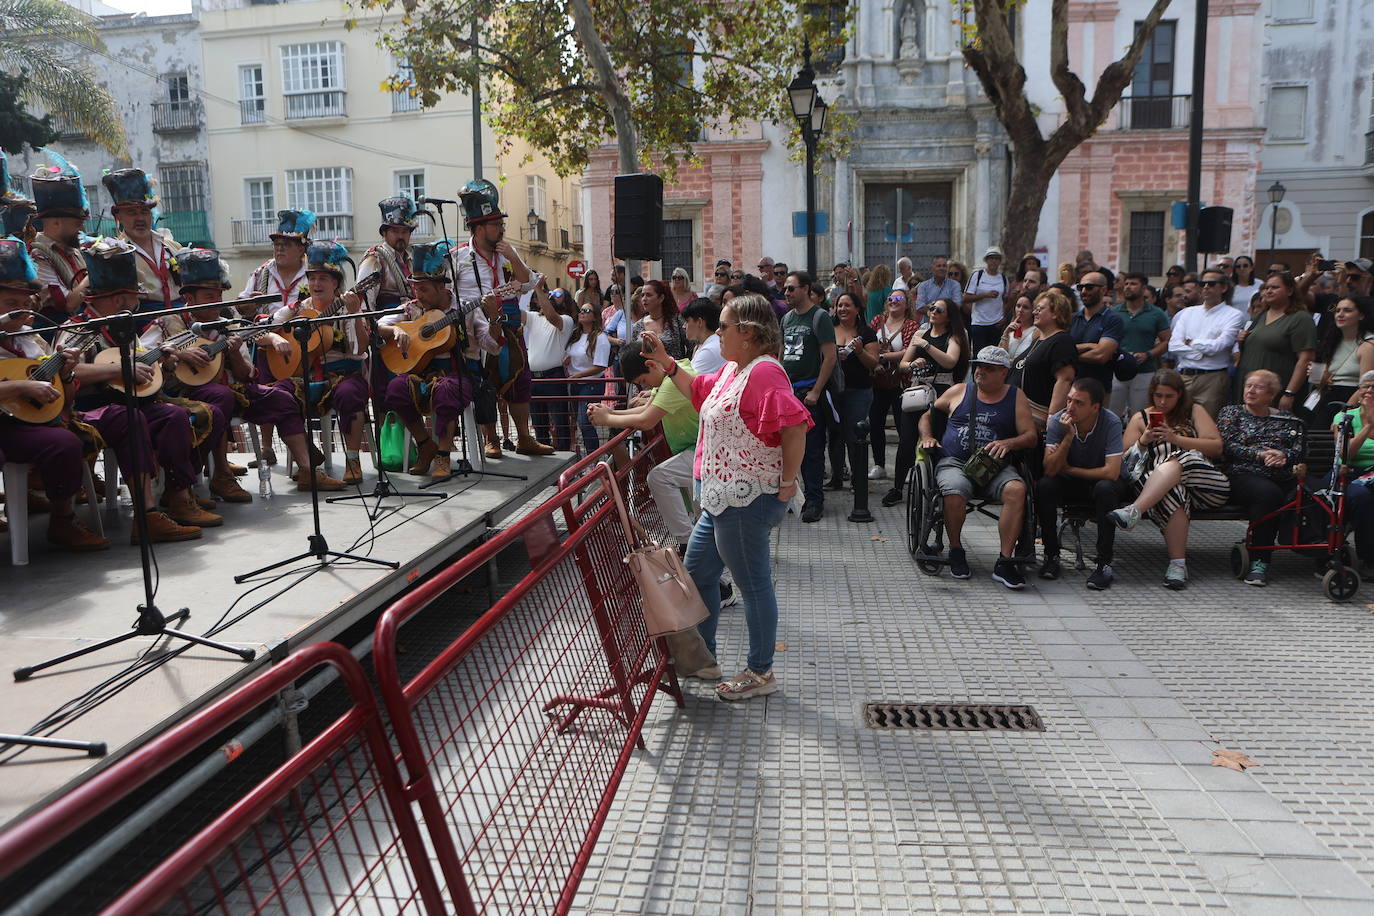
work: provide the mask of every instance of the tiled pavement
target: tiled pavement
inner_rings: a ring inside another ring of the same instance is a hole
[[[1107,593],[1088,592],[1081,572],[1013,594],[988,579],[996,530],[984,519],[966,529],[975,576],[969,583],[921,575],[906,553],[902,512],[875,507],[877,525],[847,524],[847,494],[831,495],[827,516],[814,526],[789,517],[777,535],[776,570],[783,610],[776,668],[783,689],[771,697],[730,706],[714,700],[709,683],[687,682],[688,707],[657,704],[646,729],[647,750],[635,755],[575,906],[577,913],[651,913],[1374,913],[1374,615],[1374,585],[1344,606],[1326,601],[1306,559],[1282,554],[1268,589],[1246,587],[1228,576],[1227,555],[1238,524],[1200,523],[1193,532],[1189,591],[1162,590],[1163,541],[1148,523],[1118,538],[1117,584]],[[859,711],[867,701],[1030,703],[1046,721],[1045,733],[876,731],[863,726]],[[729,669],[743,666],[744,616],[735,608],[721,624],[722,663]],[[1242,773],[1208,765],[1215,747],[1241,750],[1262,765]]]

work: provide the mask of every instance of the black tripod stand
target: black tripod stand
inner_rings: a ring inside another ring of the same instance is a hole
[[[313,533],[309,535],[307,551],[249,572],[234,576],[234,582],[240,583],[254,576],[313,557],[322,567],[335,559],[346,559],[393,569],[400,567],[398,562],[357,555],[331,550],[321,530],[319,489],[316,472],[317,466],[314,448],[308,448],[309,458],[308,474],[313,516]],[[342,316],[333,315],[317,318],[296,318],[285,323],[282,327],[291,331],[300,349],[299,380],[302,394],[300,409],[308,437],[313,417],[309,393],[310,339],[315,326],[340,321]],[[370,318],[394,313],[394,309],[343,314],[343,319]]]
[[[380,453],[381,433],[384,418],[375,407],[375,400],[370,397],[367,408],[371,413],[374,453],[374,459],[377,481],[371,493],[359,493],[325,499],[328,504],[358,500],[364,501],[364,508],[368,499],[375,499],[376,503],[368,512],[370,520],[377,520],[383,513],[382,501],[389,498],[399,498],[403,500],[407,497],[443,499],[449,498],[450,493],[428,493],[417,490],[406,491],[398,490],[392,485],[389,472],[383,465]],[[369,319],[372,332],[368,343],[373,366],[383,366],[376,320]]]
[[[131,631],[40,663],[15,669],[15,681],[27,681],[34,673],[140,636],[168,636],[238,656],[245,661],[251,661],[257,656],[253,649],[235,647],[168,627],[169,622],[183,621],[191,615],[189,609],[184,607],[166,616],[156,607],[152,573],[152,548],[149,536],[143,472],[152,465],[142,455],[142,440],[139,427],[146,427],[136,399],[137,383],[134,367],[135,316],[127,311],[116,315],[86,322],[85,326],[92,329],[106,327],[119,348],[121,372],[124,388],[123,405],[127,414],[134,467],[129,482],[134,503],[134,519],[138,535],[145,600],[138,608],[138,617]],[[179,308],[138,316],[143,320],[163,314],[177,313]]]

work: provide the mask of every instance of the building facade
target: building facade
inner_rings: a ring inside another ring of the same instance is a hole
[[[378,201],[394,195],[455,199],[461,186],[475,176],[471,101],[466,94],[450,94],[428,109],[408,93],[382,90],[383,81],[405,71],[405,64],[376,46],[378,18],[365,19],[349,30],[350,10],[338,0],[307,0],[285,4],[250,3],[243,0],[206,0],[200,11],[207,84],[217,88],[206,109],[216,211],[215,235],[236,279],[270,256],[270,239],[279,209],[311,209],[318,215],[313,238],[337,240],[357,256],[378,239]],[[520,150],[505,158],[513,167],[505,172],[489,128],[482,126],[482,175],[500,186],[503,206],[510,213],[508,239],[523,248],[536,269],[552,272],[573,251],[570,215],[578,197],[539,162],[517,166]],[[442,222],[423,218],[414,240],[466,236],[459,211],[451,205],[442,209]],[[567,214],[567,248],[556,224],[555,214]]]
[[[1260,202],[1255,195],[1263,136],[1259,63],[1264,21],[1260,0],[1216,0],[1210,5],[1205,88],[1200,101],[1192,85],[1193,6],[1173,4],[1166,11],[1121,101],[1101,128],[1065,160],[1051,186],[1035,247],[1051,265],[1073,260],[1079,249],[1091,249],[1098,263],[1117,269],[1140,271],[1161,282],[1168,267],[1182,260],[1184,237],[1173,225],[1172,207],[1187,197],[1188,127],[1192,104],[1205,106],[1201,199],[1205,205],[1223,205],[1235,210],[1228,253],[1255,252]],[[1146,0],[1101,0],[1068,5],[1069,63],[1091,93],[1102,70],[1121,55],[1152,4]],[[1050,0],[1031,0],[1025,8],[1018,41],[1028,75],[1027,94],[1042,110],[1042,131],[1049,134],[1063,117],[1062,100],[1049,75],[1049,54],[1034,51],[1049,48]]]
[[[1312,250],[1343,260],[1358,257],[1374,258],[1374,8],[1358,0],[1270,0],[1264,32],[1263,81],[1266,131],[1263,144],[1263,167],[1257,179],[1261,197],[1276,181],[1285,187],[1283,198],[1277,207],[1262,203],[1257,248],[1298,268]]]
[[[111,202],[99,180],[105,171],[136,165],[153,177],[160,201],[158,228],[169,229],[177,240],[205,245],[215,241],[211,231],[212,199],[209,180],[208,147],[203,99],[205,85],[198,25],[194,14],[154,16],[110,12],[99,3],[93,8],[98,32],[105,45],[103,52],[79,51],[76,58],[90,65],[116,102],[125,124],[128,156],[117,158],[75,129],[58,111],[53,118],[62,138],[49,145],[71,162],[82,174],[92,213],[86,230],[93,235],[115,231],[109,211]],[[27,150],[12,168],[16,176],[26,176],[45,159]],[[27,190],[25,178],[18,182]]]

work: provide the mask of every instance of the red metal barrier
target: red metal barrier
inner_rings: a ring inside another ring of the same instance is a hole
[[[598,377],[573,380],[561,378],[531,379],[531,426],[536,438],[543,442],[554,444],[561,449],[566,445],[580,453],[584,447],[580,421],[590,404],[603,403],[616,408],[625,408],[625,379]],[[579,383],[595,384],[598,388],[594,394],[572,394],[570,386]],[[599,437],[604,438],[616,431],[608,427],[597,427]],[[611,396],[604,394],[605,383],[615,384],[617,393]]]
[[[617,485],[607,469],[599,465],[521,520],[390,606],[376,625],[373,657],[380,689],[409,778],[408,789],[418,803],[457,912],[567,912],[657,691],[665,688],[683,705],[675,680],[661,687],[669,662],[659,643],[646,635],[636,585],[622,560],[629,548],[626,519],[600,488]],[[410,681],[402,683],[396,663],[405,621],[507,548],[524,542],[532,570],[460,637]],[[555,521],[585,494],[588,508],[564,537]]]
[[[352,707],[235,804],[130,888],[103,912],[113,914],[161,912],[447,913],[446,907],[413,812],[404,797],[401,780],[363,670],[356,660],[338,644],[322,643],[305,648],[121,760],[0,837],[0,877],[8,876],[115,804],[312,670],[326,664],[336,668],[352,699]],[[239,754],[243,749],[225,746],[222,753]]]

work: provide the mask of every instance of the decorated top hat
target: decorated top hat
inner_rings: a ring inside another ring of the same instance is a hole
[[[398,196],[380,201],[378,205],[381,212],[381,224],[379,228],[379,234],[384,232],[387,227],[394,227],[414,229],[417,225],[418,209],[414,200],[408,197]]]
[[[431,280],[441,282],[450,282],[451,276],[447,263],[453,244],[449,239],[442,239],[433,243],[417,244],[412,247],[412,267],[411,280]]]
[[[342,282],[344,274],[342,264],[350,259],[347,249],[337,242],[317,242],[310,243],[306,253],[306,273],[319,272],[326,272],[334,276]]]
[[[270,234],[271,240],[288,239],[309,245],[308,235],[316,220],[315,212],[308,210],[282,210],[278,212],[279,226],[276,232]]]
[[[192,289],[203,289],[224,290],[232,288],[227,269],[216,251],[198,248],[188,248],[177,251],[171,262],[173,274],[182,292]]]
[[[0,289],[16,290],[28,293],[40,290],[41,286],[37,279],[36,266],[28,253],[26,245],[16,237],[0,238]]]
[[[0,236],[12,236],[23,238],[29,224],[30,218],[35,211],[34,203],[17,195],[0,198]]]
[[[458,194],[465,214],[466,225],[472,226],[485,222],[504,218],[508,215],[500,210],[499,193],[495,185],[484,179],[469,181]]]
[[[140,207],[150,209],[157,206],[158,202],[149,179],[143,170],[136,168],[129,168],[109,172],[102,177],[102,182],[110,195],[113,207]]]
[[[31,178],[36,208],[35,218],[56,217],[67,217],[86,219],[89,215],[89,205],[79,174],[67,174],[54,167],[38,170]]]
[[[85,298],[92,299],[122,293],[142,294],[137,272],[137,260],[134,247],[129,243],[117,238],[103,237],[81,250],[88,273],[88,286]]]

